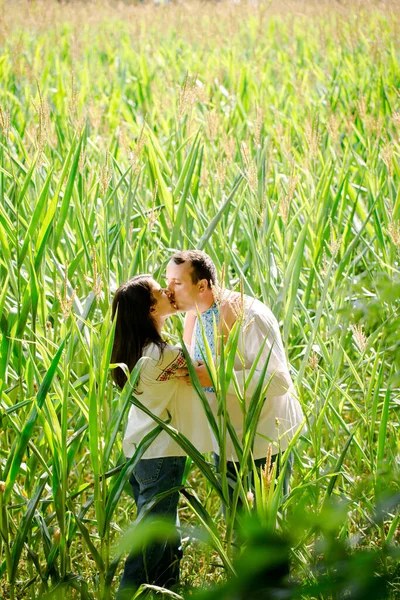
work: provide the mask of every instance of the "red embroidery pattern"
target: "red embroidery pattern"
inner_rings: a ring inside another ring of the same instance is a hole
[[[171,378],[177,369],[181,368],[186,366],[186,362],[182,351],[180,351],[178,355],[174,358],[172,362],[163,369],[160,374],[157,378],[157,381],[165,381]]]

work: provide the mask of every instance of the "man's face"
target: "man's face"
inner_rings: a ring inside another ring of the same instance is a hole
[[[168,289],[172,292],[177,309],[181,312],[185,312],[191,310],[195,310],[200,298],[201,293],[200,289],[205,285],[200,282],[194,284],[191,276],[192,266],[187,262],[178,265],[171,261],[167,264],[166,278]]]

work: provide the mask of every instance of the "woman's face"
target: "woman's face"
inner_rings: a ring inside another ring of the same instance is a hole
[[[164,317],[173,314],[177,312],[177,308],[172,304],[173,300],[173,296],[171,292],[167,289],[162,288],[155,280],[151,279],[150,282],[151,290],[154,301],[151,311],[152,316],[157,317]]]

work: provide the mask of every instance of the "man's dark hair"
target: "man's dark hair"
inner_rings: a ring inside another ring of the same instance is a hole
[[[179,265],[187,262],[192,266],[191,277],[193,283],[196,284],[199,280],[206,279],[210,288],[217,285],[217,271],[214,263],[210,257],[205,252],[198,250],[183,250],[185,251],[180,251],[174,254],[171,259],[175,264]]]

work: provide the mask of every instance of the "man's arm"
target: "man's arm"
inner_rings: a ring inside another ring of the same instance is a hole
[[[246,381],[247,383],[245,395],[247,399],[251,398],[260,380],[265,365],[268,360],[268,364],[264,379],[264,387],[269,382],[266,396],[281,396],[285,394],[292,384],[284,351],[278,323],[271,312],[267,315],[255,315],[249,323],[243,325],[243,336],[244,342],[242,347],[238,349],[242,357],[244,366],[240,369],[235,369],[236,380],[243,395]],[[248,380],[253,365],[262,347],[262,350],[252,377]],[[235,393],[235,387],[232,379],[229,386],[228,393]]]

